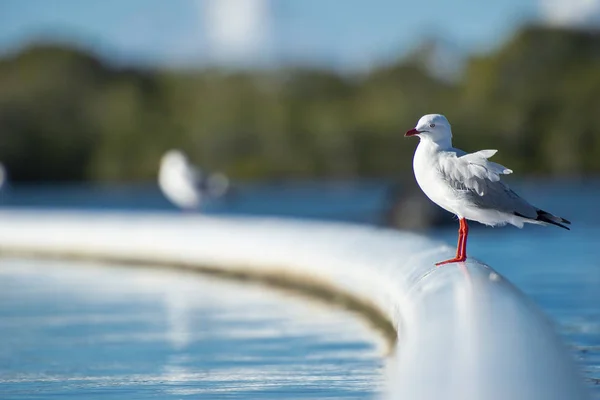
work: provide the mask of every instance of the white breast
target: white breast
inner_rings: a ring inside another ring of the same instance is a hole
[[[185,165],[171,165],[167,164],[162,166],[159,172],[159,185],[163,193],[169,200],[182,209],[195,209],[199,207],[202,199],[200,191],[196,188],[195,183]]]
[[[434,147],[421,140],[416,150],[413,160],[413,168],[416,180],[419,186],[429,199],[442,208],[454,214],[458,214],[453,205],[454,194],[452,189],[442,178],[438,168],[439,153]]]

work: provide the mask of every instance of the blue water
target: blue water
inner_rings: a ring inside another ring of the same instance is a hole
[[[151,270],[66,264],[58,262],[35,262],[3,259],[0,263],[0,399],[64,398],[85,399],[178,399],[183,398],[226,399],[361,399],[372,398],[381,390],[383,343],[376,342],[377,336],[360,320],[346,312],[256,286],[231,283],[190,274]]]
[[[480,227],[472,223],[468,245],[469,255],[487,263],[500,272],[536,302],[556,325],[576,360],[580,364],[586,381],[593,391],[595,398],[600,399],[600,215],[597,208],[600,204],[600,181],[520,182],[512,185],[518,192],[540,207],[573,221],[571,232],[553,227],[527,226],[521,230],[513,227],[495,228]],[[307,183],[296,185],[280,184],[240,186],[229,198],[209,203],[204,212],[215,214],[277,215],[328,220],[336,220],[381,225],[385,220],[391,186],[385,182],[347,183]],[[152,184],[134,187],[61,187],[32,187],[14,190],[11,194],[0,194],[0,205],[26,207],[77,208],[131,212],[147,210],[176,211]],[[449,243],[456,243],[456,228],[432,228],[426,234]],[[322,398],[326,396],[307,393],[305,397]],[[371,393],[363,392],[358,396],[369,397]]]
[[[216,200],[208,199],[203,204],[202,212],[207,214],[248,215],[262,215],[305,218],[375,224],[380,224],[384,222],[394,186],[390,183],[377,181],[359,182],[312,182],[308,181],[291,185],[283,183],[255,184],[243,184],[235,186],[227,196]],[[85,185],[41,186],[23,186],[0,192],[0,207],[71,209],[82,209],[90,211],[117,211],[134,212],[153,211],[176,212],[180,211],[164,197],[154,183],[123,186],[89,186]]]

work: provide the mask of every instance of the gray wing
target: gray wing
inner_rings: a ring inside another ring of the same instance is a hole
[[[440,157],[440,172],[448,184],[461,196],[477,207],[484,209],[491,209],[512,214],[517,213],[527,218],[537,218],[537,209],[519,196],[507,185],[500,180],[500,175],[513,173],[510,169],[488,160],[498,150],[484,150],[468,154],[458,149],[454,149]]]
[[[206,191],[206,176],[203,170],[190,164],[186,172],[188,180],[193,183],[194,187],[202,192]]]

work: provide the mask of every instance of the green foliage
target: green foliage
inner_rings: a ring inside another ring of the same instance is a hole
[[[0,60],[0,160],[6,163],[13,179],[22,181],[67,180],[127,180],[154,179],[161,154],[169,148],[181,148],[202,167],[222,170],[237,178],[342,177],[391,176],[409,174],[415,141],[403,139],[403,132],[413,126],[422,113],[444,112],[453,124],[456,145],[465,149],[500,148],[497,161],[521,172],[555,174],[599,173],[600,169],[600,125],[594,122],[600,106],[600,33],[531,27],[518,33],[498,51],[469,59],[462,78],[453,83],[435,78],[416,57],[404,59],[361,76],[346,76],[330,71],[304,68],[272,71],[226,71],[215,69],[192,71],[150,71],[117,69],[81,51],[57,46],[37,46]]]

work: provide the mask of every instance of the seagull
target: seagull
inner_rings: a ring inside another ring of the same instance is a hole
[[[228,188],[229,182],[226,176],[220,173],[207,174],[190,164],[186,155],[179,150],[169,150],[162,156],[160,166],[158,177],[158,183],[163,193],[172,203],[185,210],[194,210],[199,208],[204,197],[218,197],[224,195]]]
[[[468,226],[466,220],[470,220],[491,226],[499,226],[510,224],[520,228],[526,223],[545,225],[553,225],[569,230],[564,224],[571,224],[567,220],[535,207],[522,198],[501,181],[500,175],[510,174],[514,171],[489,160],[498,150],[483,150],[471,153],[452,147],[452,133],[450,124],[444,115],[436,114],[428,114],[420,118],[415,128],[406,132],[405,137],[417,136],[420,140],[413,159],[413,169],[417,183],[428,198],[442,208],[456,215],[459,219],[458,242],[455,258],[436,263],[436,267],[445,264],[465,261],[467,257],[467,249]]]

